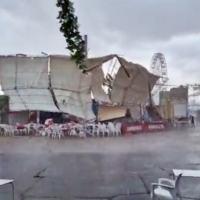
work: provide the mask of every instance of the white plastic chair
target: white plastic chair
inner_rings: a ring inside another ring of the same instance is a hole
[[[103,122],[102,127],[104,131],[104,134],[107,133],[108,138],[110,135],[109,129],[107,127],[105,123],[104,124]]]
[[[118,122],[115,126],[116,135],[119,135],[117,136],[121,135],[121,128],[122,124]]]
[[[61,139],[63,136],[64,138],[64,135],[61,129],[58,125],[55,125],[51,127],[53,132],[52,137],[52,138],[56,138]]]
[[[12,199],[14,200],[14,194],[15,196],[14,191],[14,180],[0,179],[0,186],[2,186],[10,184],[12,187]]]
[[[3,127],[4,131],[3,135],[4,133],[4,136],[9,136],[10,132],[10,130],[9,125],[7,125]]]
[[[52,134],[52,132],[50,128],[46,127],[45,130],[46,133],[49,138],[51,138]]]
[[[110,133],[114,136],[116,132],[114,124],[112,122],[108,122],[107,128],[108,127]]]
[[[75,129],[73,128],[71,129],[70,130],[69,135],[72,136],[77,136],[77,133]]]
[[[86,126],[88,131],[94,136],[95,136],[96,128],[96,124],[94,123],[87,123]]]
[[[180,196],[180,179],[182,175],[181,173],[176,179],[177,180],[173,180],[164,178],[160,178],[158,181],[158,183],[152,183],[151,186],[151,198],[152,200],[163,199],[174,200],[178,200]]]
[[[79,133],[79,138],[86,138],[86,134],[84,130],[80,130]]]
[[[103,137],[105,136],[105,132],[103,124],[101,124],[100,121],[97,125],[97,131],[96,129],[97,135],[97,137],[99,137],[101,133]]]

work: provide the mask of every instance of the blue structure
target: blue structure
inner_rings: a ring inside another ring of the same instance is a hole
[[[97,118],[98,118],[99,104],[95,99],[92,99],[92,110],[94,114],[96,117]]]

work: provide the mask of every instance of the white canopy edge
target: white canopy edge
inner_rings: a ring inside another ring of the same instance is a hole
[[[37,111],[56,112],[61,112],[56,106],[52,98],[50,91],[45,89],[20,89],[18,90],[6,90],[5,89],[4,94],[9,96],[9,109],[11,112],[28,111]]]

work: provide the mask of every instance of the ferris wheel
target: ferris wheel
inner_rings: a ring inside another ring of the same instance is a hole
[[[167,89],[166,84],[169,79],[168,80],[167,66],[165,58],[163,54],[161,53],[155,53],[152,58],[151,62],[150,69],[152,73],[159,76],[160,77],[156,83],[153,89],[153,92],[154,94],[162,90],[166,90]]]

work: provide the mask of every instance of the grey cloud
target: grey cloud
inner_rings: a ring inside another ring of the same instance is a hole
[[[79,17],[82,32],[91,35],[91,37],[103,37],[108,40],[112,39],[112,33],[120,35],[123,40],[122,42],[118,37],[115,42],[123,43],[126,39],[126,44],[137,43],[141,41],[164,40],[168,40],[173,36],[200,32],[200,24],[198,20],[200,17],[200,1],[194,0],[183,0],[179,1],[175,0],[132,0],[134,1],[126,0],[108,0],[104,1],[100,0],[74,0],[75,4],[76,12]],[[55,30],[59,27],[56,19],[57,13],[57,9],[55,6],[56,0],[51,1],[47,0],[38,1],[32,0],[21,0],[17,1],[13,0],[2,0],[0,3],[0,9],[8,12],[15,18],[19,18],[24,21],[38,25],[42,31]]]
[[[140,63],[149,69],[151,58],[155,52],[163,52],[166,58],[170,74],[173,81],[176,81],[176,75],[181,74],[181,77],[191,76],[181,81],[186,81],[190,79],[198,80],[199,75],[200,51],[200,37],[198,34],[200,31],[200,24],[198,20],[200,17],[200,1],[196,0],[100,0],[74,0],[75,4],[76,12],[79,18],[81,33],[89,35],[89,40],[90,56],[98,56],[113,53],[117,53],[128,57],[134,62]],[[56,19],[57,13],[56,0],[0,0],[0,24],[2,28],[0,30],[0,41],[1,45],[0,54],[23,53],[32,53],[36,54],[42,51],[49,53],[60,53],[67,54],[65,41],[62,35],[59,31],[59,25]],[[191,35],[189,40],[185,35]]]
[[[179,59],[181,58],[183,60],[192,60],[194,59],[200,61],[200,47],[197,43],[196,45],[192,44],[194,45],[182,46],[184,47],[180,46],[177,46],[173,48],[169,49],[168,50],[168,54],[170,54],[175,59]]]
[[[17,1],[11,0],[2,0],[0,4],[1,9],[2,9],[8,12],[14,17],[22,19],[24,21],[28,21],[32,23],[47,23],[47,24],[52,21],[49,21],[53,19],[55,20],[57,9],[55,6],[55,3],[45,0],[41,1],[29,0],[21,0]]]
[[[90,23],[91,26],[95,26],[93,30],[103,33],[105,29],[111,31],[116,31],[120,33],[129,43],[133,41],[144,40],[166,40],[170,39],[173,35],[180,35],[200,32],[200,23],[198,22],[200,17],[200,1],[194,0],[131,0],[108,0],[104,1],[100,0],[90,0],[84,1],[76,0],[75,3],[77,10],[81,17],[81,21],[86,23]]]
[[[64,39],[62,35],[59,31],[59,25],[56,19],[57,13],[58,11],[55,5],[56,1],[42,0],[43,1],[27,0],[21,0],[17,1],[13,0],[2,0],[0,3],[0,21],[1,27],[0,33],[1,39],[1,43],[4,48],[0,50],[0,53],[25,53],[38,54],[42,51],[46,51],[48,53],[68,53],[65,49],[65,43]]]
[[[171,64],[169,67],[173,68],[177,70],[177,73],[185,73],[186,77],[190,76],[198,81],[200,74],[200,35],[193,35],[189,37],[187,37],[177,38],[177,41],[172,40],[171,42],[166,42],[163,46],[163,52],[165,52],[166,59],[168,57]]]

